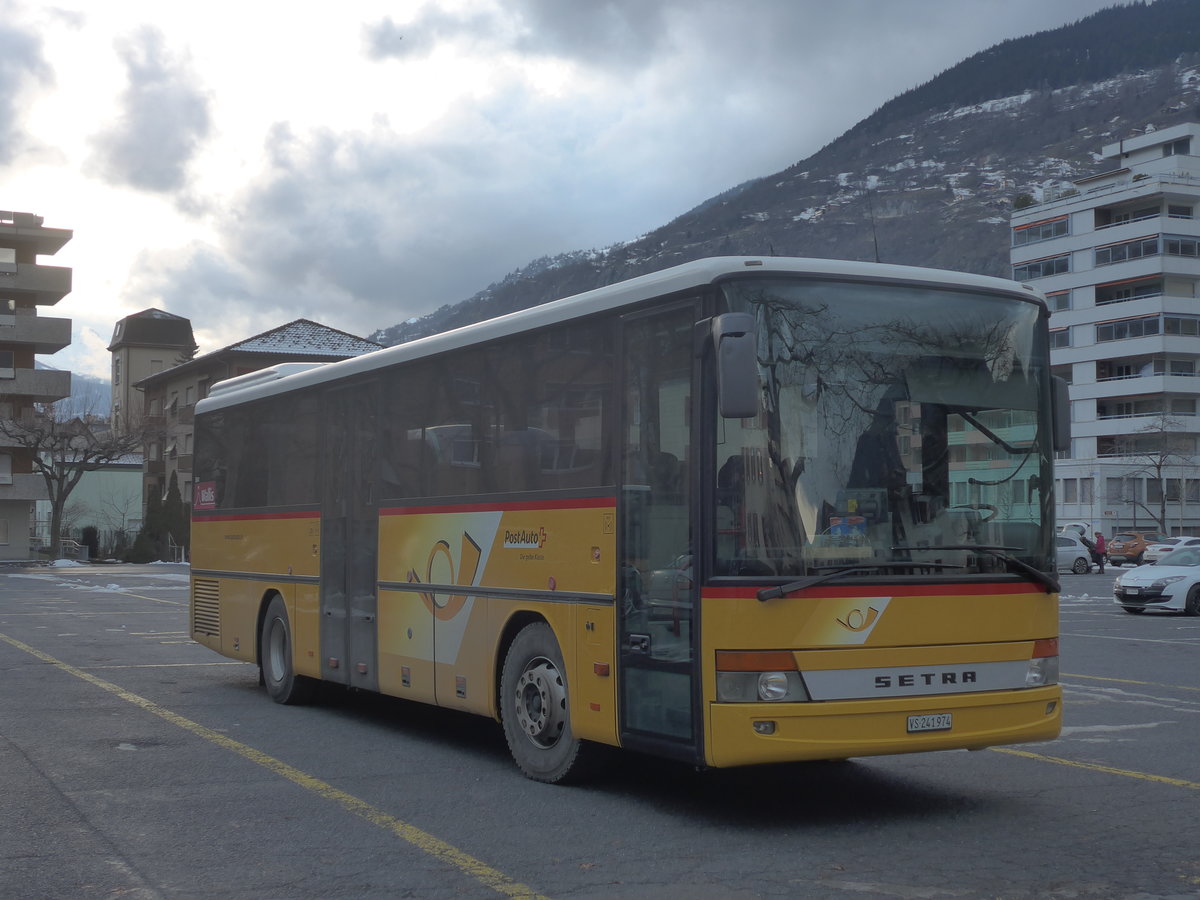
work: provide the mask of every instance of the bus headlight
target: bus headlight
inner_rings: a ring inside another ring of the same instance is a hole
[[[798,672],[771,671],[767,672],[717,672],[717,702],[794,702],[809,701],[809,695]]]
[[[1059,666],[1058,639],[1043,639],[1035,642],[1032,656],[1030,660],[1025,679],[1026,687],[1047,686],[1057,684],[1059,680]]]

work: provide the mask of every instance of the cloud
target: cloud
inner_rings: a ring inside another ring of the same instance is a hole
[[[210,130],[209,99],[198,85],[187,63],[174,58],[165,50],[162,32],[145,26],[132,37],[117,42],[116,49],[126,69],[128,84],[120,99],[118,112],[113,126],[92,137],[93,166],[103,177],[119,184],[153,192],[177,191],[185,187],[188,167]]]
[[[32,83],[52,83],[52,75],[42,56],[41,42],[35,36],[11,26],[0,23],[0,165],[6,165],[12,162],[28,140],[22,128],[22,95]]]
[[[570,5],[557,0],[506,0],[467,7],[427,3],[407,19],[380,18],[349,28],[349,48],[358,57],[338,67],[336,117],[321,108],[261,111],[252,121],[262,144],[241,132],[236,173],[212,182],[208,208],[186,211],[174,196],[174,209],[212,227],[202,240],[139,256],[121,294],[136,309],[154,305],[193,319],[203,353],[303,315],[360,336],[467,297],[537,257],[629,240],[742,181],[776,172],[806,157],[905,88],[925,80],[964,57],[964,50],[1062,22],[1063,8],[1092,12],[1099,0],[975,0],[929,0],[919,5],[843,0],[836,4],[803,4],[788,0],[612,0]],[[151,90],[188,101],[203,114],[170,156],[166,191],[181,185],[194,149],[208,135],[207,102],[188,66],[167,57],[156,32],[122,46],[130,83],[114,135],[131,136],[142,130],[129,114]],[[111,154],[125,183],[162,153],[153,135],[130,138]],[[339,115],[359,103],[361,113]],[[289,83],[283,67],[273,77]]]

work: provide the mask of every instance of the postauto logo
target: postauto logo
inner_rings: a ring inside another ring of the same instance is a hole
[[[505,529],[503,548],[524,549],[542,549],[545,545],[547,536],[545,527],[541,526],[529,529]]]

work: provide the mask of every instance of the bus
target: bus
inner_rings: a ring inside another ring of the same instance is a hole
[[[322,681],[497,719],[518,768],[547,784],[578,778],[604,744],[712,768],[1048,741],[1061,731],[1052,457],[1065,445],[1062,380],[1050,375],[1046,302],[1031,288],[999,278],[847,261],[737,257],[700,260],[337,363],[280,365],[217,383],[195,411],[190,632],[196,641],[227,657],[257,664],[268,696],[285,705],[308,702]]]

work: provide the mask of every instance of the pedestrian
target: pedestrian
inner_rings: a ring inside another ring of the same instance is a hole
[[[1106,551],[1106,542],[1102,533],[1098,531],[1095,534],[1095,546],[1094,557],[1099,567],[1099,574],[1104,574],[1104,567]]]

